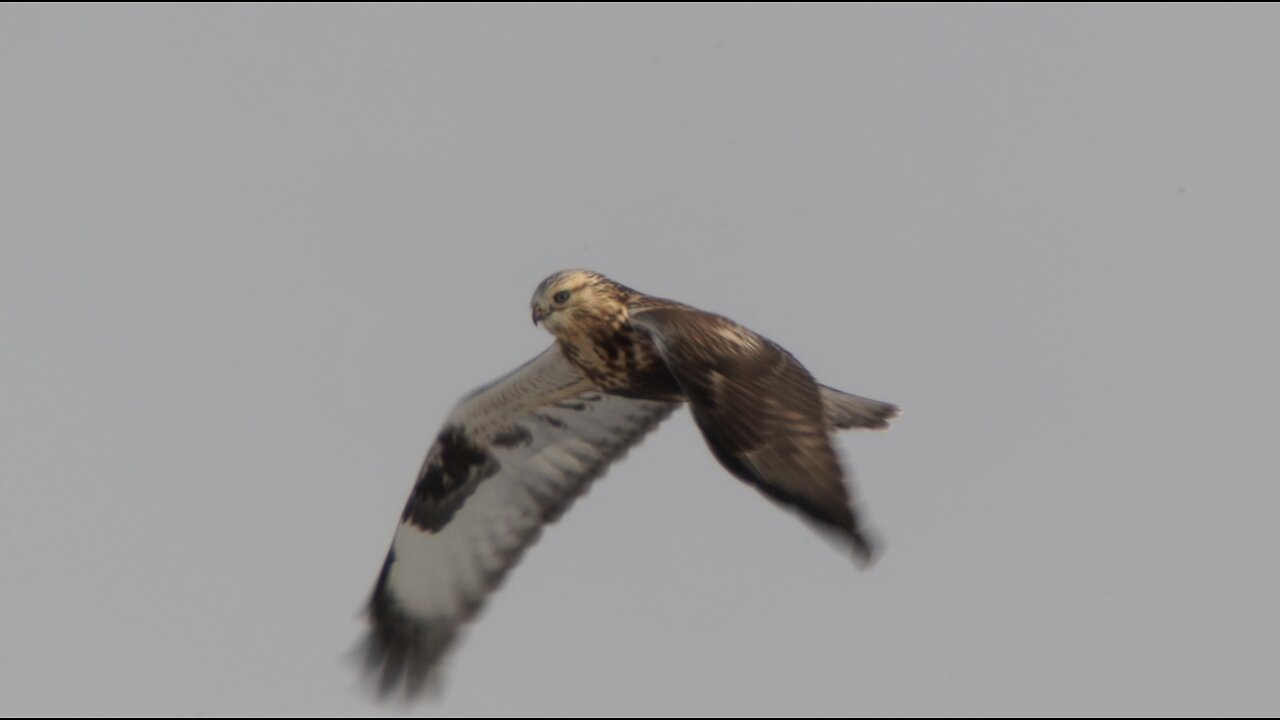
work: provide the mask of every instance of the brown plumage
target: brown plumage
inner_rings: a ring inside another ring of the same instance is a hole
[[[644,295],[590,270],[567,270],[551,276],[538,287],[533,302],[535,316],[546,322],[568,360],[601,388],[615,394],[646,399],[676,399],[689,402],[696,421],[712,451],[724,467],[771,498],[801,511],[807,518],[847,536],[860,560],[869,561],[874,545],[857,520],[839,461],[829,441],[818,385],[804,366],[783,348],[727,318],[672,301]],[[883,422],[897,414],[897,408],[883,403],[876,421]],[[569,293],[563,303],[554,302],[558,293]]]
[[[367,664],[383,695],[403,684],[410,697],[425,687],[461,624],[473,615],[546,524],[557,518],[588,485],[682,403],[687,403],[714,456],[732,474],[846,542],[862,563],[872,559],[875,546],[860,522],[829,433],[843,428],[883,428],[899,413],[896,406],[823,387],[786,349],[724,317],[637,292],[589,270],[566,270],[550,276],[537,287],[531,303],[534,323],[542,323],[557,340],[551,348],[505,377],[472,393],[451,413],[426,458],[370,601]]]

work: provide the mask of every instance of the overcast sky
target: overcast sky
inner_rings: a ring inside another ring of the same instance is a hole
[[[683,412],[620,463],[532,549],[450,657],[442,702],[413,709],[430,714],[1272,714],[1280,710],[1280,478],[1276,463],[1280,208],[1280,12],[1274,7],[236,7],[4,7],[0,9],[0,706],[2,714],[365,714],[403,711],[369,701],[345,657],[423,453],[455,400],[541,351],[550,337],[529,324],[528,299],[538,280],[563,266],[590,266],[638,289],[724,313],[789,347],[824,383],[905,406],[893,431],[839,436],[886,554],[869,572],[722,470]]]

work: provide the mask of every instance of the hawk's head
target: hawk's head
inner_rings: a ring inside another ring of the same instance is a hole
[[[554,273],[539,284],[531,300],[532,317],[535,324],[542,322],[553,335],[559,337],[598,323],[607,322],[620,315],[625,318],[627,313],[626,302],[631,291],[599,273],[589,270],[575,268]]]

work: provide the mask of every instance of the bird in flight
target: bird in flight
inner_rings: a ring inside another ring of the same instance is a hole
[[[429,687],[442,654],[547,524],[558,518],[589,485],[683,403],[687,404],[712,453],[729,472],[848,545],[864,565],[875,555],[873,541],[862,525],[829,435],[840,428],[886,428],[899,407],[822,386],[786,349],[729,319],[679,303],[642,294],[590,270],[572,269],[551,274],[535,290],[531,303],[533,323],[543,324],[556,340],[550,347],[509,374],[470,393],[453,409],[429,450],[406,505],[366,610],[370,627],[364,645],[365,667],[383,697],[402,689],[410,699]]]

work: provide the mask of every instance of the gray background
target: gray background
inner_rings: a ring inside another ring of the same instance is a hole
[[[5,7],[0,12],[0,711],[7,713],[397,713],[370,703],[345,656],[361,634],[359,614],[426,446],[455,399],[537,353],[550,339],[529,325],[528,298],[537,281],[562,266],[591,266],[639,289],[725,313],[786,345],[828,384],[903,404],[908,412],[892,432],[842,435],[840,442],[888,552],[869,573],[726,474],[712,459],[685,413],[648,439],[542,538],[452,656],[443,701],[420,712],[483,713],[1276,713],[1280,708],[1280,497],[1275,463],[1261,445],[1277,436],[1276,240],[1280,237],[1280,11],[1270,8],[528,7]]]

